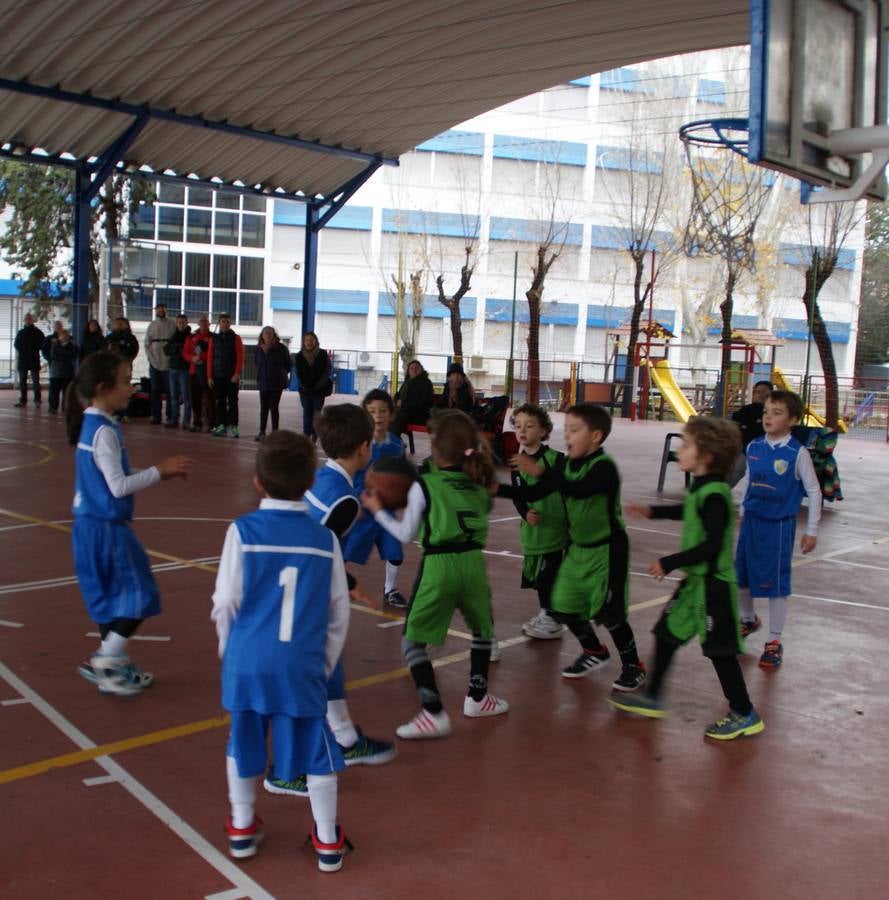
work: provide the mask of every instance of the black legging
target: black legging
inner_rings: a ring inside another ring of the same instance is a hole
[[[272,431],[278,430],[279,426],[279,403],[284,389],[277,390],[268,390],[259,392],[260,400],[260,432],[265,433],[269,415],[271,413],[271,419]]]

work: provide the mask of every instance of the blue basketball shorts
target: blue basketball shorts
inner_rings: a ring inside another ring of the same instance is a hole
[[[283,714],[266,715],[251,710],[231,712],[231,724],[227,752],[235,760],[239,777],[248,778],[264,774],[268,766],[268,733],[271,728],[271,746],[275,777],[292,782],[299,774],[328,775],[343,769],[345,765],[340,749],[324,717],[293,717]]]
[[[77,516],[74,520],[72,535],[74,563],[80,589],[90,617],[95,622],[101,624],[120,618],[142,619],[159,614],[161,610],[159,593],[150,565],[148,557],[131,528],[126,522],[104,520],[88,516]]]
[[[738,587],[749,589],[753,597],[771,597],[788,596],[792,593],[791,582],[791,566],[795,540],[796,517],[769,520],[745,513],[741,526],[736,550],[735,563]]]

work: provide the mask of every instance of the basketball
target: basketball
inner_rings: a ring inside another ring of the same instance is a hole
[[[407,497],[411,486],[417,478],[416,470],[410,462],[402,458],[394,457],[383,457],[375,462],[368,470],[365,477],[365,486],[368,491],[376,496],[386,509],[403,509],[407,504]]]

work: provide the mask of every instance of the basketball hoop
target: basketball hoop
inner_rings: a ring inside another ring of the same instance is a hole
[[[687,123],[679,128],[679,138],[687,147],[692,146],[703,148],[716,148],[725,147],[743,157],[748,158],[749,137],[748,118],[717,118],[708,120],[699,120]]]

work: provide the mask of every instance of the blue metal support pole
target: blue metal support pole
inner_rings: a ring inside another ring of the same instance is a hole
[[[369,165],[338,190],[324,199],[325,204],[330,201],[330,205],[318,221],[317,230],[323,228],[327,223],[348,201],[354,194],[381,166],[383,162],[379,161]]]
[[[304,258],[304,272],[302,302],[303,306],[302,315],[302,335],[315,330],[317,265],[318,241],[318,222],[321,214],[317,205],[309,204],[306,208],[306,216]]]
[[[72,304],[72,329],[75,342],[79,342],[85,330],[89,315],[89,295],[91,208],[90,196],[91,184],[89,171],[83,165],[76,169],[75,180],[73,248],[74,246],[74,278]]]
[[[150,119],[146,114],[137,118],[116,141],[103,152],[90,169],[94,180],[88,190],[90,200],[96,196],[107,178],[114,173],[118,163],[148,123]]]

